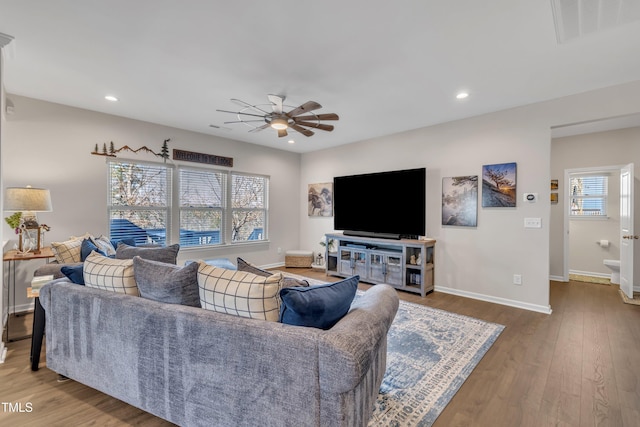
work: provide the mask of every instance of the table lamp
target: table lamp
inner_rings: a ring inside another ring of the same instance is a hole
[[[22,217],[20,229],[19,252],[30,252],[39,253],[41,244],[40,241],[40,227],[37,221],[36,212],[48,212],[52,211],[52,204],[49,190],[29,186],[25,187],[8,187],[5,192],[4,205],[5,211],[18,211],[22,212]],[[34,238],[31,234],[35,228],[37,234]],[[33,248],[34,240],[38,241]],[[29,241],[27,246],[26,242],[27,238]]]

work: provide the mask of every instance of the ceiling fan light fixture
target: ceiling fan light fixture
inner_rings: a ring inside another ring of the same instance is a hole
[[[283,130],[288,128],[289,127],[288,120],[283,118],[275,118],[271,120],[270,125],[273,129],[279,130]]]

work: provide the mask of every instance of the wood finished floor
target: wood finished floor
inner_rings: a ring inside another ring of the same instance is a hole
[[[489,427],[540,426],[640,426],[640,306],[623,304],[615,286],[577,282],[562,283],[550,282],[552,315],[541,314],[436,292],[422,298],[414,294],[399,292],[401,299],[505,325],[505,329],[436,421],[435,427],[485,426]],[[171,424],[108,396],[73,381],[57,382],[57,375],[46,368],[43,354],[40,371],[32,372],[29,365],[30,340],[8,343],[7,361],[0,365],[0,426],[167,426]],[[10,413],[4,409],[4,402],[32,404],[32,412]],[[324,280],[324,273],[305,269],[288,269],[294,273]],[[15,333],[22,334],[17,325],[22,322],[24,330],[30,330],[30,316],[22,316],[12,323]]]

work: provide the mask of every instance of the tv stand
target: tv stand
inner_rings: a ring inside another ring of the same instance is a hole
[[[361,281],[374,284],[386,283],[400,290],[416,293],[423,297],[434,289],[434,255],[435,239],[420,240],[400,238],[393,240],[383,238],[355,236],[344,233],[333,233],[325,235],[327,242],[332,239],[334,243],[326,246],[326,274],[331,276],[346,277],[358,274]]]

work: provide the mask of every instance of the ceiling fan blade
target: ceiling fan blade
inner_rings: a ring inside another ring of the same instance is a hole
[[[297,116],[304,113],[318,109],[323,107],[320,104],[314,101],[309,101],[305,103],[294,109],[290,111],[286,114],[287,116],[292,117]]]
[[[264,120],[240,120],[236,121],[227,121],[223,123],[225,124],[244,123],[257,122],[264,122]]]
[[[260,117],[264,118],[264,115],[260,115],[256,114],[247,113],[235,111],[221,110],[219,109],[215,111],[221,112],[234,114],[238,114],[251,116]]]
[[[270,112],[264,110],[254,105],[252,105],[243,101],[238,99],[232,98],[231,101],[241,106],[249,108],[261,113],[266,114],[270,114]]]
[[[301,120],[303,121],[306,120],[339,120],[339,116],[337,114],[333,113],[325,113],[327,114],[323,114],[304,116],[298,116],[293,119],[297,121]]]
[[[283,110],[283,102],[285,98],[284,96],[275,95],[269,94],[267,96],[269,100],[273,105],[273,112],[278,114],[282,114]]]
[[[259,127],[249,130],[249,132],[256,132],[260,131],[269,127],[271,125],[268,123],[265,124]]]
[[[287,129],[281,129],[277,131],[278,135],[278,137],[286,137],[288,134],[286,130]]]
[[[313,132],[298,125],[294,123],[290,125],[291,128],[308,137],[309,137],[315,134]]]
[[[302,126],[312,127],[326,131],[330,131],[334,130],[334,126],[325,124],[311,122],[303,121],[296,120],[295,123]]]

